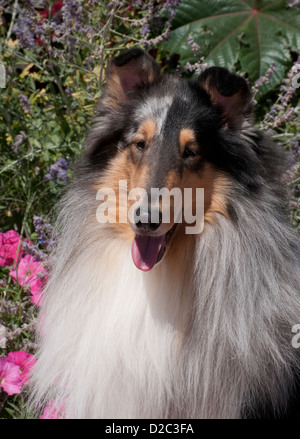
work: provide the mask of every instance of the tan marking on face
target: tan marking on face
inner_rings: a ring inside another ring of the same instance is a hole
[[[192,188],[192,210],[194,215],[196,211],[196,188],[204,188],[204,221],[211,223],[215,221],[216,213],[220,213],[228,218],[228,214],[226,204],[226,194],[230,186],[230,181],[226,176],[216,169],[209,163],[205,163],[203,170],[199,174],[188,169],[185,169],[181,180],[176,182],[176,183],[182,192],[183,198],[183,207],[184,205],[184,188]],[[172,180],[175,181],[174,175]]]
[[[204,221],[211,222],[214,220],[216,211],[228,217],[225,195],[230,185],[229,179],[219,171],[214,168],[210,163],[206,163],[203,170],[200,175],[199,175],[187,170],[185,173],[185,178],[184,187],[200,188],[204,188]],[[193,198],[193,204],[195,201]]]
[[[156,121],[152,119],[147,119],[149,120],[144,121],[141,126],[139,131],[144,134],[147,140],[150,141],[154,136],[157,130],[157,126]]]
[[[109,223],[109,226],[112,233],[122,238],[131,242],[135,236],[130,226],[128,218],[128,210],[129,206],[128,197],[128,193],[130,190],[130,180],[135,171],[135,167],[129,159],[129,150],[125,150],[120,152],[111,160],[109,165],[97,182],[93,185],[93,189],[97,191],[100,189],[109,188],[113,189],[116,195],[116,223]],[[127,192],[123,194],[119,194],[119,180],[127,180]],[[120,217],[126,218],[126,223],[120,223],[119,221]]]
[[[165,187],[170,191],[176,188],[180,188],[182,199],[182,218],[183,222],[178,224],[176,233],[177,237],[184,233],[185,239],[189,238],[184,232],[186,224],[184,221],[184,188],[192,188],[192,214],[195,215],[197,211],[196,206],[196,188],[204,188],[204,221],[212,223],[216,220],[216,213],[220,213],[228,218],[228,214],[226,204],[226,195],[230,187],[230,181],[226,176],[216,169],[209,163],[205,163],[203,168],[200,173],[194,172],[190,169],[186,168],[183,173],[182,178],[176,170],[170,170],[165,179]],[[170,223],[165,225],[162,229],[164,234],[173,227],[175,221],[174,212],[175,212],[174,205],[175,198],[171,195],[170,200]],[[159,204],[162,210],[162,201],[161,198]],[[188,224],[189,227],[195,224]]]
[[[152,119],[148,119],[142,123],[134,137],[132,143],[135,143],[139,141],[144,141],[148,143],[152,140],[157,130],[157,126],[156,121]]]
[[[148,165],[147,164],[143,164],[138,167],[135,165],[131,165],[132,171],[130,175],[130,189],[137,188],[145,188],[149,179],[149,173],[150,169]]]
[[[133,162],[138,163],[141,161],[141,153],[145,154],[146,151],[150,145],[151,142],[156,133],[157,129],[157,125],[155,120],[151,119],[146,119],[140,126],[138,130],[135,134],[131,142],[130,151],[131,149],[131,157]],[[145,151],[143,152],[139,150],[136,144],[138,142],[145,142]]]
[[[194,131],[192,129],[188,128],[184,128],[180,131],[179,138],[180,151],[181,151],[182,155],[187,147],[188,147],[196,152],[198,152],[198,148]]]
[[[112,188],[116,195],[116,223],[110,223],[111,230],[120,237],[131,242],[134,239],[135,235],[131,228],[128,217],[128,211],[131,205],[135,204],[138,200],[138,197],[132,200],[128,200],[128,195],[130,190],[136,188],[145,188],[149,177],[149,169],[148,165],[142,165],[138,167],[130,160],[130,153],[127,149],[118,153],[118,155],[110,162],[109,166],[105,171],[103,175],[92,188],[98,190],[102,188]],[[127,192],[121,194],[119,190],[119,180],[126,180],[127,184]],[[119,223],[120,216],[122,218],[126,218],[126,223]],[[107,212],[109,215],[109,210]]]
[[[228,177],[221,173],[218,173],[214,179],[211,194],[211,198],[210,203],[208,207],[205,211],[204,220],[209,223],[213,224],[216,220],[216,213],[219,213],[228,218],[229,218],[227,207],[227,199],[226,195],[227,195],[231,188],[231,183]]]

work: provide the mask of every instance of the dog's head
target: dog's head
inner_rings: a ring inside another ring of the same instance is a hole
[[[203,214],[204,221],[214,222],[216,212],[229,217],[228,192],[233,183],[245,191],[254,192],[258,189],[258,162],[257,155],[243,134],[246,125],[251,124],[252,115],[251,92],[245,80],[223,68],[211,67],[194,80],[188,80],[161,73],[159,66],[150,56],[140,49],[135,49],[111,60],[106,73],[106,85],[99,103],[97,118],[88,140],[86,155],[89,166],[93,171],[93,188],[113,190],[106,197],[98,198],[106,209],[107,218],[112,220],[115,231],[122,231],[123,236],[133,241],[132,252],[135,264],[142,270],[151,269],[163,256],[171,240],[183,233],[184,225],[197,223],[197,215]],[[112,193],[117,195],[111,200],[111,204],[105,204]],[[198,209],[199,195],[203,202],[203,209]],[[197,193],[197,189],[203,188],[205,193]],[[186,217],[190,208],[190,222]]]

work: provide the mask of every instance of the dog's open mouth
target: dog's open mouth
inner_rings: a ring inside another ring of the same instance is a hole
[[[167,249],[167,245],[175,231],[177,224],[175,223],[173,227],[164,235],[158,236],[140,235],[136,235],[132,245],[131,251],[132,257],[134,263],[137,268],[143,271],[148,271],[152,269],[156,263],[158,263],[163,257]]]

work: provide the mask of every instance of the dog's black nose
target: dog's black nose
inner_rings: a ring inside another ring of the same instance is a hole
[[[146,233],[148,232],[157,230],[160,225],[162,222],[162,213],[158,210],[154,211],[141,209],[142,208],[138,207],[135,212],[135,224],[138,229],[142,232]]]

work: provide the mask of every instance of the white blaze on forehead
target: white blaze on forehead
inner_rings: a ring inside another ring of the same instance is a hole
[[[167,95],[160,98],[156,96],[147,98],[136,110],[135,114],[135,118],[142,123],[145,119],[155,119],[157,125],[157,129],[156,134],[160,134],[165,121],[169,110],[173,102],[173,96]]]

